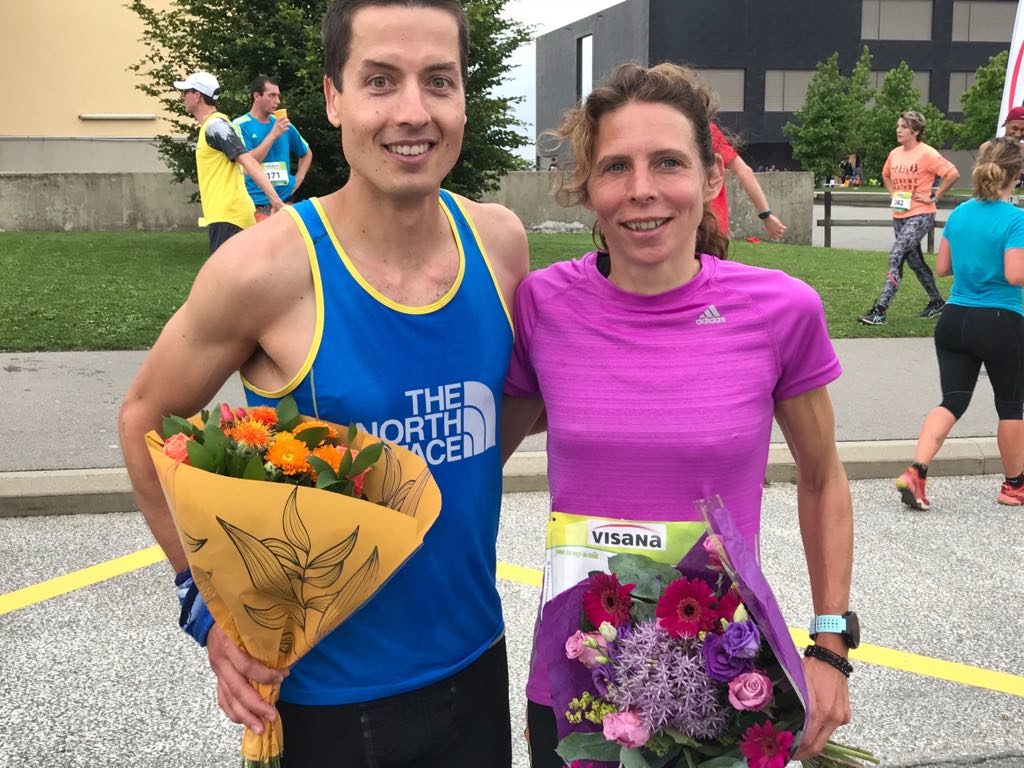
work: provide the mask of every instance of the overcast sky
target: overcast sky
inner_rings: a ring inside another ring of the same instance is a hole
[[[534,28],[534,37],[617,4],[623,0],[509,0],[504,14]],[[511,60],[513,67],[508,79],[498,93],[504,96],[523,96],[526,100],[517,107],[517,117],[529,126],[529,137],[534,137],[535,107],[535,46],[532,42],[516,51]],[[531,161],[535,159],[534,147],[530,146],[520,150],[520,154]]]

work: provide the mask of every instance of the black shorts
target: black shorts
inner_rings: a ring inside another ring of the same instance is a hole
[[[223,222],[216,222],[208,225],[209,246],[211,255],[226,241],[234,235],[242,231],[242,228],[231,223]]]
[[[510,768],[512,761],[506,644],[504,637],[465,669],[447,679],[414,691],[369,702],[336,706],[307,706],[278,702],[284,733],[283,768]]]

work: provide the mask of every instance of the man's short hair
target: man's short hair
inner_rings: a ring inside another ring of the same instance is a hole
[[[457,22],[460,52],[460,70],[464,88],[468,74],[469,36],[467,16],[461,0],[335,0],[326,12],[322,23],[321,36],[324,52],[325,75],[329,77],[338,91],[342,89],[342,71],[349,55],[352,35],[352,20],[356,12],[362,8],[396,6],[407,8],[435,8],[449,12]]]
[[[259,75],[251,81],[249,85],[248,91],[250,95],[256,94],[263,95],[267,85],[269,84],[274,85],[279,87],[279,83],[276,78],[265,75]]]

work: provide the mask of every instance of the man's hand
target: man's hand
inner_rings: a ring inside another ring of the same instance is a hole
[[[783,236],[787,229],[786,225],[784,225],[778,217],[772,214],[763,220],[764,227],[769,238],[773,240],[778,240]]]
[[[207,639],[207,648],[210,665],[217,678],[217,696],[219,706],[231,721],[247,726],[256,733],[263,733],[263,720],[272,721],[278,717],[275,707],[264,701],[250,682],[270,684],[280,684],[287,674],[267,667],[242,651],[223,631],[218,624],[213,625]]]
[[[849,723],[851,719],[851,710],[849,700],[848,681],[842,673],[823,661],[812,658],[803,658],[803,667],[807,686],[810,721],[806,728],[800,747],[792,758],[796,760],[805,760],[819,754],[837,726]]]
[[[274,199],[270,201],[272,213],[276,213],[283,208],[284,204],[280,197],[275,195]]]
[[[275,139],[287,132],[290,125],[290,120],[286,117],[276,118],[271,128],[270,133],[273,137]]]

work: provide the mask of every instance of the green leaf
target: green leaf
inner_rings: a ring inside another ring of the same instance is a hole
[[[208,416],[204,420],[204,429],[211,426],[215,427],[219,427],[221,422],[221,413],[220,406],[218,405],[208,412]]]
[[[634,583],[633,596],[650,601],[656,601],[670,582],[678,579],[682,576],[677,569],[669,565],[658,563],[646,556],[631,554],[617,554],[608,559],[609,568],[623,584]]]
[[[279,430],[291,430],[301,419],[297,404],[292,395],[287,395],[278,402],[276,409]]]
[[[351,423],[348,428],[347,436],[347,440],[346,445],[351,446],[356,438],[358,433],[358,429],[354,423]]]
[[[259,455],[253,455],[246,464],[242,475],[243,479],[265,481],[266,479],[266,472],[263,461]]]
[[[329,428],[325,427],[312,427],[301,430],[295,437],[302,442],[311,450],[319,446],[327,436],[329,432]]]
[[[308,456],[308,462],[317,474],[317,487],[320,488],[337,480],[337,476],[332,467],[325,461],[315,456]]]
[[[213,423],[213,418],[209,421],[204,429],[204,445],[210,453],[215,463],[216,468],[215,471],[219,474],[224,474],[226,462],[226,454],[229,443],[227,438],[221,429],[218,424]]]
[[[635,623],[654,622],[656,617],[656,604],[633,599],[630,606],[630,613],[631,617]]]
[[[619,754],[620,768],[652,768],[644,756],[641,749],[622,746]]]
[[[196,468],[207,472],[215,472],[216,462],[211,452],[198,442],[192,441],[187,441],[185,445],[191,465]]]
[[[178,416],[171,415],[163,418],[162,423],[163,438],[167,439],[178,433],[182,433],[188,436],[194,436],[194,426],[187,420]]]
[[[741,757],[727,756],[719,756],[698,764],[698,768],[747,768],[747,761]]]
[[[349,477],[351,470],[353,461],[351,452],[346,449],[340,463],[339,469],[337,474],[339,478],[345,478]]]
[[[357,476],[369,467],[375,464],[379,459],[383,451],[383,443],[377,442],[361,450],[358,455],[352,463],[349,472],[347,473],[348,477],[352,477]]]
[[[606,740],[602,732],[592,733],[572,733],[561,740],[556,748],[556,753],[568,763],[572,763],[575,760],[588,760],[606,762],[618,762],[620,758],[621,748],[619,744]]]

